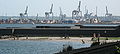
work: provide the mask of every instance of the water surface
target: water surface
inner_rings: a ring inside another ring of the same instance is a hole
[[[61,51],[63,47],[63,44],[71,44],[69,45],[74,46],[72,47],[76,49],[79,48],[84,47],[88,47],[91,45],[89,44],[82,44],[79,42],[67,42],[53,41],[33,41],[23,40],[25,41],[17,40],[8,40],[10,41],[6,40],[2,40],[1,42],[0,40],[0,54],[51,54]]]

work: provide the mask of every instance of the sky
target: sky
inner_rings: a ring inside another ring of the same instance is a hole
[[[108,10],[110,14],[111,13],[115,16],[120,16],[120,5],[119,7],[120,3],[120,0],[0,0],[0,16],[7,16],[5,15],[10,16],[19,16],[19,13],[24,13],[25,11],[25,7],[28,6],[28,15],[31,16],[36,16],[38,12],[39,16],[45,16],[45,12],[49,12],[50,11],[50,7],[53,2],[53,10],[54,16],[59,16],[60,11],[59,7],[61,7],[63,13],[67,15],[65,16],[72,16],[72,14],[71,14],[73,10],[76,10],[78,6],[78,2],[81,1],[81,10],[84,14],[85,12],[85,5],[88,10],[90,14],[92,11],[93,15],[95,15],[96,5],[98,8],[98,16],[104,16],[105,14],[105,7],[108,6]]]

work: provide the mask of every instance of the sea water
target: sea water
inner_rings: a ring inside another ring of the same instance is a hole
[[[66,42],[60,41],[37,41],[23,40],[0,40],[0,54],[52,54],[62,51],[64,43],[65,44],[67,44],[73,46],[74,49],[86,47],[89,47],[91,45],[89,44],[83,44],[79,42],[70,42],[64,41]]]

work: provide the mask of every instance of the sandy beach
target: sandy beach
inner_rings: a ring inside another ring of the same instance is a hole
[[[92,37],[81,37],[83,38],[79,37],[71,37],[64,39],[66,38],[60,37],[28,37],[26,40],[26,37],[21,37],[19,38],[15,38],[15,40],[25,40],[38,41],[62,41],[66,42],[64,41],[69,42],[75,42],[88,43],[93,43],[95,41],[91,41]],[[109,42],[113,42],[120,41],[120,40],[100,40],[100,42],[106,42],[104,41]],[[6,39],[0,39],[1,40],[14,40],[14,38],[8,38]]]

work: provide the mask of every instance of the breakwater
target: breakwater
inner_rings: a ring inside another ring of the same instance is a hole
[[[99,35],[102,37],[106,37],[106,36],[110,37],[114,36],[112,37],[116,37],[120,36],[119,33],[120,28],[119,30],[119,28],[120,26],[88,26],[76,25],[74,26],[36,26],[36,28],[0,28],[0,35],[2,36],[6,35],[19,36],[17,37],[22,36],[46,36],[53,37],[51,36],[56,37],[66,37],[64,36],[69,37],[78,37],[87,36],[85,37],[89,36],[93,36],[95,33],[96,36]]]

